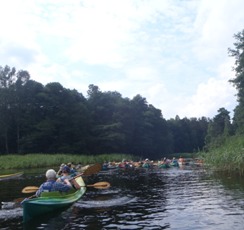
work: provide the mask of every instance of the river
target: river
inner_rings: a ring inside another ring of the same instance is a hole
[[[41,217],[34,221],[27,224],[22,224],[22,210],[20,204],[14,200],[23,196],[21,189],[26,186],[31,185],[39,186],[45,179],[43,176],[45,169],[30,171],[24,171],[24,175],[17,179],[13,179],[0,182],[1,189],[0,194],[1,207],[0,214],[0,229],[85,229],[89,230],[104,229],[150,229],[199,230],[203,229],[210,230],[240,230],[244,229],[244,178],[237,176],[216,175],[203,167],[193,167],[189,166],[182,168],[175,168],[155,170],[151,171],[147,170],[107,171],[91,176],[86,179],[86,184],[91,184],[101,181],[106,181],[112,184],[109,189],[102,189],[88,188],[86,193],[81,199],[68,209],[62,212]]]

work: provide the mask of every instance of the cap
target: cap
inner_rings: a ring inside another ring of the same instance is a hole
[[[60,168],[63,168],[65,165],[63,162],[60,166]]]
[[[55,170],[51,169],[47,170],[46,174],[46,178],[49,179],[55,179],[56,178],[56,174]]]
[[[62,169],[62,173],[63,172],[69,173],[70,172],[70,168],[68,166],[64,166]]]

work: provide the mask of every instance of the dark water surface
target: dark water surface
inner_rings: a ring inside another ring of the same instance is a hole
[[[244,229],[244,177],[239,177],[215,176],[203,168],[199,167],[188,167],[186,168],[174,168],[149,171],[138,170],[124,171],[112,171],[104,172],[86,179],[86,184],[92,184],[101,181],[107,181],[111,183],[111,188],[105,190],[89,188],[84,196],[70,208],[62,212],[41,217],[34,221],[25,225],[22,222],[22,210],[18,203],[12,201],[17,198],[24,197],[21,191],[23,187],[30,185],[38,186],[45,180],[41,173],[45,173],[45,168],[33,172],[27,171],[21,178],[14,180],[0,181],[1,188],[0,193],[1,208],[0,213],[0,229],[87,229],[91,230],[100,229],[175,229],[186,230],[190,229],[225,230],[240,230]]]

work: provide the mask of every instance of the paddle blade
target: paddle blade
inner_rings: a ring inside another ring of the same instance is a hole
[[[18,198],[14,199],[14,202],[16,203],[20,203],[26,198]]]
[[[20,203],[20,204],[27,198],[25,197],[22,197],[14,199],[15,204],[16,203]]]
[[[93,187],[97,189],[108,189],[110,187],[110,183],[108,182],[98,182],[96,183],[91,185],[87,185],[87,187]]]
[[[40,187],[32,186],[28,186],[22,189],[22,193],[32,193],[36,192],[39,188]]]
[[[93,174],[95,174],[101,171],[102,167],[102,165],[98,163],[95,164],[90,166],[86,169],[85,170],[82,174],[84,176],[89,176]]]

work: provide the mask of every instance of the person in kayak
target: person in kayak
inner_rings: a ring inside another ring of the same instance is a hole
[[[59,178],[62,174],[62,169],[67,165],[65,164],[63,162],[60,166],[59,170],[57,171],[57,175]]]
[[[70,175],[71,177],[75,177],[77,174],[77,172],[73,163],[71,162],[66,165],[70,168]]]
[[[56,181],[56,174],[55,170],[51,169],[50,169],[46,171],[46,175],[47,181],[42,184],[41,185],[37,191],[35,195],[38,197],[40,196],[42,192],[49,192],[56,191],[63,192],[67,192],[72,188],[72,184],[70,182],[68,178],[64,179],[64,183]]]
[[[65,184],[66,184],[67,178],[69,182],[69,180],[73,177],[70,175],[70,170],[69,166],[65,165],[62,169],[62,173],[60,177],[55,181],[60,182],[61,182]]]

